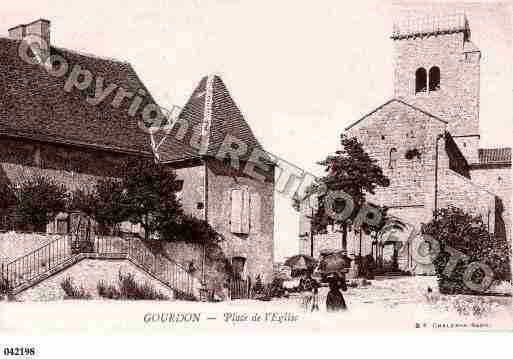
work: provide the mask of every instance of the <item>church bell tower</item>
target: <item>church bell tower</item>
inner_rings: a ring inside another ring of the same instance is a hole
[[[420,108],[448,122],[448,129],[469,163],[478,163],[479,132],[480,50],[470,40],[470,27],[464,14],[448,16],[406,20],[394,25],[392,38],[394,42],[394,93],[395,97]]]

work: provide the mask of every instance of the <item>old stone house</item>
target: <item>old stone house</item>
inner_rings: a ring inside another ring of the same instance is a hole
[[[41,19],[28,24],[15,26],[9,30],[9,37],[0,37],[0,181],[14,185],[36,176],[47,176],[71,189],[92,187],[99,178],[116,177],[118,164],[129,157],[154,158],[149,134],[140,127],[147,106],[156,106],[151,94],[128,62],[85,54],[55,46],[51,42],[50,21]],[[162,164],[174,168],[183,187],[179,195],[185,211],[209,222],[225,240],[218,246],[216,256],[213,260],[203,247],[187,243],[169,243],[164,248],[167,258],[185,267],[202,268],[193,274],[212,281],[221,281],[219,261],[228,262],[240,277],[255,279],[258,274],[270,280],[273,265],[274,171],[272,164],[264,180],[257,180],[246,173],[216,158],[216,152],[226,136],[243,140],[249,148],[262,149],[219,76],[210,76],[202,79],[179,115],[179,125],[164,139],[158,153]],[[69,233],[69,216],[62,214],[46,227],[48,233],[13,235],[12,219],[8,211],[0,214],[0,259],[4,264],[14,260],[49,243],[59,235]],[[43,41],[40,52],[47,58],[39,58],[29,51],[25,54],[35,61],[31,63],[21,55],[25,52],[22,40],[27,34]],[[199,151],[193,142],[198,140],[206,145]],[[251,162],[250,157],[240,156],[241,164]]]
[[[348,135],[357,137],[369,154],[376,159],[391,182],[390,187],[378,189],[376,195],[367,197],[368,201],[390,207],[389,214],[404,224],[404,233],[420,228],[421,224],[430,221],[434,209],[453,205],[481,215],[491,232],[510,239],[511,203],[511,148],[480,148],[479,115],[480,68],[481,52],[471,40],[471,31],[467,19],[462,14],[449,17],[413,20],[395,25],[391,38],[394,43],[394,97],[346,128]],[[351,233],[348,240],[348,255],[384,255],[391,259],[394,254],[393,245],[379,249],[376,239],[357,233]],[[310,228],[308,200],[301,204],[299,251],[308,255],[311,251]],[[321,250],[341,249],[341,234],[335,227],[326,233],[314,237],[314,256],[318,255]],[[416,265],[408,253],[397,259],[399,269],[410,269],[422,272],[425,268]],[[405,235],[398,234],[402,241],[406,240]]]

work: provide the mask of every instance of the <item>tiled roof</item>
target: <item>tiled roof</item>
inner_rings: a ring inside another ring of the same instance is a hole
[[[186,160],[203,156],[215,156],[227,135],[231,136],[247,146],[246,155],[240,157],[241,161],[247,159],[254,148],[264,150],[251,130],[222,80],[219,76],[205,76],[199,83],[181,112],[179,117],[187,123],[188,131],[183,139],[178,140],[179,126],[175,126],[159,150],[160,159],[165,162]]]
[[[145,90],[147,94],[140,108],[142,110],[147,103],[153,103],[153,100],[129,63],[86,55],[56,47],[51,48],[51,55],[60,55],[66,59],[69,65],[67,74],[60,77],[50,76],[43,66],[27,64],[18,56],[18,47],[21,41],[8,38],[0,38],[0,134],[38,140],[126,152],[151,153],[148,135],[141,131],[137,125],[141,111],[133,117],[129,116],[128,109],[131,101],[126,100],[117,108],[111,104],[117,89],[98,105],[90,105],[85,99],[94,94],[97,79],[101,76],[103,80],[103,89],[112,83],[125,90],[135,93],[140,89]],[[93,75],[93,81],[87,90],[81,90],[74,88],[68,92],[64,90],[64,85],[74,65],[80,65],[82,69],[88,69]]]
[[[500,164],[507,163],[511,164],[511,148],[492,148],[488,149],[479,149],[479,164]]]
[[[436,34],[460,32],[465,32],[469,38],[470,32],[467,17],[463,14],[451,14],[453,15],[439,16],[433,16],[418,18],[407,18],[403,19],[399,22],[394,23],[392,37],[394,39],[398,39],[416,36],[423,36],[431,34]]]

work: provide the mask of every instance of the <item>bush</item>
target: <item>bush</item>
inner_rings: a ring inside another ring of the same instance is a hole
[[[112,285],[107,285],[102,281],[99,282],[97,286],[99,295],[102,297],[111,299],[134,300],[169,300],[169,297],[156,290],[152,285],[147,282],[141,285],[135,281],[133,274],[127,273],[129,274],[124,275],[119,271],[118,278],[118,288]]]
[[[100,297],[111,299],[119,299],[120,297],[120,293],[117,288],[113,285],[109,284],[107,284],[103,281],[99,281],[97,287],[98,293]]]
[[[509,261],[509,245],[505,238],[499,237],[489,233],[486,226],[480,216],[474,216],[456,207],[448,207],[437,211],[435,218],[423,227],[423,232],[437,240],[440,246],[440,252],[433,262],[438,280],[440,294],[481,294],[482,292],[470,289],[464,282],[463,276],[469,264],[473,262],[479,262],[488,265],[493,273],[495,281],[510,280],[511,275]],[[469,257],[465,260],[458,261],[451,274],[447,276],[444,272],[451,256],[448,248],[452,248]],[[475,284],[480,283],[484,276],[484,272],[477,269],[471,279]]]
[[[64,291],[66,295],[65,299],[91,299],[91,295],[85,291],[84,287],[77,288],[74,286],[73,281],[70,277],[68,277],[63,281],[61,283],[61,287]]]
[[[188,214],[184,214],[179,217],[176,222],[169,222],[161,228],[161,238],[167,241],[184,241],[189,243],[210,244],[214,244],[222,240],[222,238],[211,226],[207,221],[200,219]]]

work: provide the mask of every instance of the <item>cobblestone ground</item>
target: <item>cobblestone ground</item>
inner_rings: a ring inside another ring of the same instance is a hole
[[[14,331],[83,330],[106,332],[121,330],[195,331],[200,330],[237,330],[244,329],[290,331],[303,330],[320,332],[331,331],[377,331],[382,332],[394,330],[513,330],[513,316],[510,297],[490,296],[448,296],[437,293],[436,278],[418,276],[375,280],[371,281],[371,285],[357,288],[349,288],[344,294],[349,310],[335,314],[326,312],[325,299],[328,289],[324,287],[320,289],[319,311],[307,310],[301,305],[303,298],[299,295],[267,301],[249,300],[238,300],[215,303],[172,301],[162,301],[66,300],[58,302],[34,303],[0,302],[0,330]],[[199,322],[144,321],[145,315],[162,313],[195,313],[202,318]],[[428,286],[434,290],[430,299],[426,296]]]

